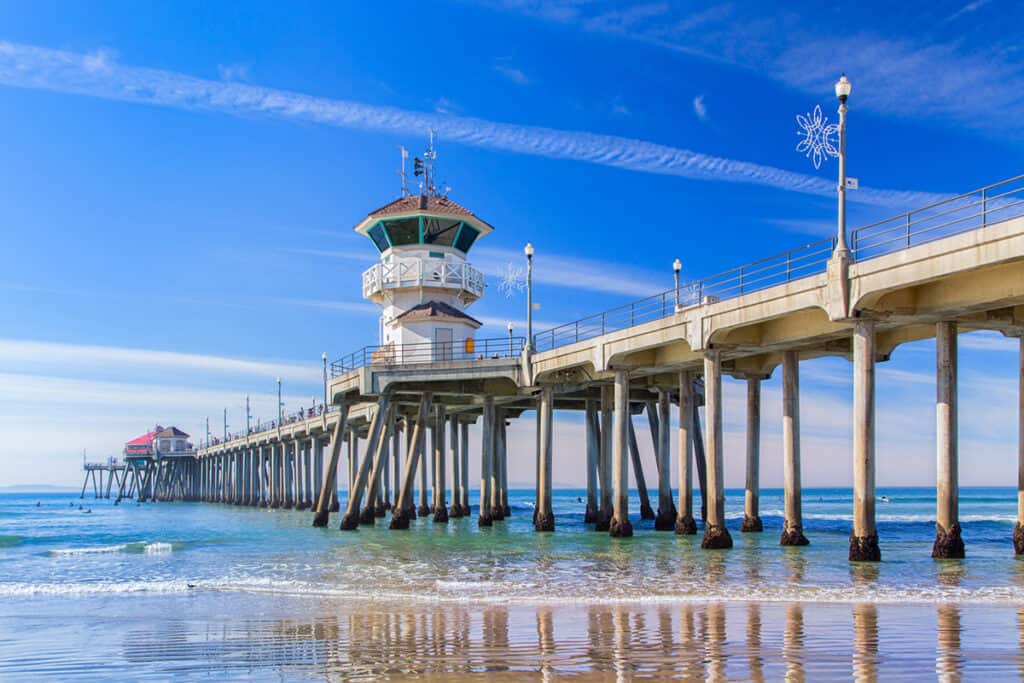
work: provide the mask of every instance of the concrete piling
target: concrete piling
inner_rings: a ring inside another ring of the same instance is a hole
[[[689,372],[680,372],[678,377],[679,387],[678,418],[678,493],[679,499],[675,524],[675,533],[681,535],[695,535],[697,530],[693,514],[693,461],[692,452],[693,430],[693,381]]]
[[[448,515],[446,489],[446,412],[444,404],[439,403],[436,408],[436,412],[433,433],[434,466],[433,507],[434,512],[433,519],[434,523],[448,523]]]
[[[1019,338],[1018,359],[1018,468],[1017,491],[1017,517],[1013,532],[1013,543],[1016,555],[1024,555],[1024,335]]]
[[[460,433],[458,419],[456,415],[448,417],[448,431],[450,448],[449,452],[452,466],[451,489],[451,503],[449,507],[449,518],[458,518],[462,516],[461,503],[461,462],[459,441]]]
[[[675,527],[676,510],[672,496],[670,471],[671,451],[670,445],[671,437],[670,411],[671,407],[669,392],[663,389],[658,389],[657,409],[658,413],[658,430],[655,454],[656,458],[658,478],[658,509],[655,521],[655,529],[661,531],[672,531]]]
[[[538,414],[538,426],[539,434],[537,455],[538,463],[537,470],[539,474],[538,487],[538,498],[536,502],[536,513],[534,522],[535,530],[539,532],[555,531],[555,518],[552,506],[552,480],[553,416],[554,395],[551,387],[546,387],[541,390]]]
[[[397,500],[394,506],[389,528],[394,529],[408,529],[411,521],[416,515],[415,507],[413,501],[413,492],[418,465],[418,461],[423,457],[423,448],[425,444],[424,434],[431,409],[432,395],[428,391],[421,395],[416,422],[411,428],[407,427],[408,436],[405,463],[402,469],[403,476]]]
[[[493,396],[484,396],[483,415],[481,459],[481,474],[480,497],[478,524],[481,527],[493,525],[491,493],[492,489],[494,438],[495,407]]]
[[[600,499],[599,512],[595,521],[594,531],[608,531],[612,514],[612,433],[614,390],[613,386],[603,385],[601,389],[600,434],[598,470],[600,491]]]
[[[936,380],[937,398],[936,402],[937,482],[937,507],[936,536],[932,551],[932,558],[943,559],[964,558],[965,552],[958,517],[958,442],[957,371],[957,324],[953,322],[938,322],[936,326]]]
[[[381,436],[389,407],[389,395],[385,393],[378,398],[376,409],[370,427],[367,446],[367,453],[360,464],[356,476],[354,484],[348,495],[346,511],[342,519],[340,529],[345,530],[354,530],[358,528],[362,499],[370,474],[370,469],[374,459],[375,451],[379,448]]]
[[[460,494],[460,501],[462,516],[470,516],[471,512],[469,500],[469,424],[463,421],[460,425],[460,452],[461,464],[460,475],[461,479]]]
[[[612,518],[609,525],[609,535],[613,537],[631,537],[633,532],[628,516],[628,426],[631,421],[629,402],[629,378],[627,370],[615,369],[614,390],[613,445],[613,453],[614,505]]]
[[[705,386],[705,417],[707,424],[707,429],[704,437],[705,451],[710,460],[707,465],[707,515],[704,534],[701,544],[702,548],[711,549],[731,548],[734,543],[725,525],[724,498],[723,425],[721,383],[721,355],[719,350],[713,348],[705,351],[704,358]]]
[[[783,386],[782,398],[783,416],[784,505],[784,524],[779,545],[790,546],[803,546],[809,543],[802,531],[802,498],[800,454],[799,401],[799,352],[792,350],[782,352]]]
[[[852,350],[854,371],[853,440],[853,495],[854,499],[853,526],[850,537],[849,561],[880,561],[881,557],[875,520],[875,381],[876,337],[874,320],[860,319],[854,325]]]
[[[314,527],[325,527],[328,522],[332,498],[336,497],[338,467],[344,434],[346,433],[349,408],[348,404],[342,404],[339,417],[335,425],[330,442],[327,469],[324,475],[317,502],[313,523]]]
[[[634,476],[634,480],[637,488],[640,507],[640,519],[654,519],[655,515],[650,503],[648,491],[642,463],[640,457],[635,427],[631,415],[627,419],[628,453]],[[652,412],[648,412],[656,453],[657,445],[657,418]]]
[[[763,532],[763,525],[759,515],[759,485],[761,377],[747,377],[747,384],[746,463],[744,515],[741,527],[741,532]]]
[[[584,516],[584,523],[595,523],[599,510],[597,489],[598,475],[598,460],[600,456],[600,448],[599,444],[600,438],[598,419],[597,402],[588,399],[585,404],[585,418],[584,423],[586,458],[586,506]]]

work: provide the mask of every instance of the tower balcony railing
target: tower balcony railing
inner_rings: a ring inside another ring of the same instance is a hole
[[[389,263],[377,263],[363,273],[363,297],[368,298],[385,290],[409,287],[428,287],[450,289],[465,292],[478,299],[483,296],[485,282],[483,273],[465,262],[452,263],[439,259],[396,259]]]
[[[407,344],[395,344],[367,346],[332,363],[331,368],[331,377],[337,377],[365,366],[398,366],[501,359],[506,358],[519,358],[526,342],[524,337],[507,336],[496,338],[467,340],[463,342],[431,342]]]

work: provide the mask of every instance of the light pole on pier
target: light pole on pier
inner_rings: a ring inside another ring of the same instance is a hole
[[[840,104],[838,109],[839,117],[839,146],[838,165],[839,169],[838,192],[838,217],[837,240],[834,254],[846,256],[849,252],[846,239],[846,124],[847,102],[852,86],[844,73],[835,84],[834,89]]]
[[[532,292],[532,261],[534,253],[534,247],[528,242],[524,249],[524,253],[527,259],[527,328],[526,351],[532,351],[532,341],[533,337],[532,330],[532,313],[533,309]]]
[[[278,428],[280,431],[283,415],[282,410],[283,412],[282,389],[282,382],[279,376],[276,381],[277,381],[277,390],[278,412],[278,420],[277,422]]]
[[[227,442],[227,426],[228,428],[227,420],[227,408],[225,407],[223,411],[223,430],[224,442]]]
[[[250,399],[248,395],[246,397],[246,431],[247,435],[251,433],[251,420]]]
[[[509,339],[509,349],[510,357],[514,356],[514,348],[513,335],[514,325],[510,320],[507,324],[507,327]]]
[[[209,417],[207,415],[206,420],[206,446],[209,447],[210,445],[211,434],[210,429]]]
[[[682,265],[680,260],[677,257],[672,264],[674,275],[675,299],[675,306],[677,309],[680,305],[680,273]]]
[[[323,365],[323,375],[324,389],[323,408],[325,412],[327,410],[328,394],[328,386],[327,363],[328,356],[326,352],[323,352],[321,357]]]

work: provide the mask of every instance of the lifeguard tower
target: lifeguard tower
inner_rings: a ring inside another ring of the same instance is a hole
[[[483,274],[468,263],[467,254],[474,244],[493,230],[491,226],[437,190],[434,179],[435,154],[432,133],[430,145],[423,158],[414,160],[414,175],[422,178],[419,194],[410,194],[406,186],[405,170],[406,150],[402,148],[402,196],[371,213],[354,228],[356,232],[369,238],[380,253],[380,262],[363,272],[363,297],[381,306],[380,347],[373,354],[373,363],[408,363],[459,360],[477,357],[474,336],[482,323],[466,313],[465,309],[483,296],[485,283]]]

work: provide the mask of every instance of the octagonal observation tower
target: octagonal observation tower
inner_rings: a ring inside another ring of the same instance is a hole
[[[484,295],[484,275],[465,259],[475,242],[494,229],[470,211],[444,196],[427,191],[418,195],[406,195],[372,212],[354,228],[356,232],[369,238],[380,253],[380,262],[364,271],[362,281],[363,297],[381,306],[380,348],[375,354],[375,362],[432,362],[463,358],[474,354],[474,335],[482,323],[467,314],[465,309]]]

